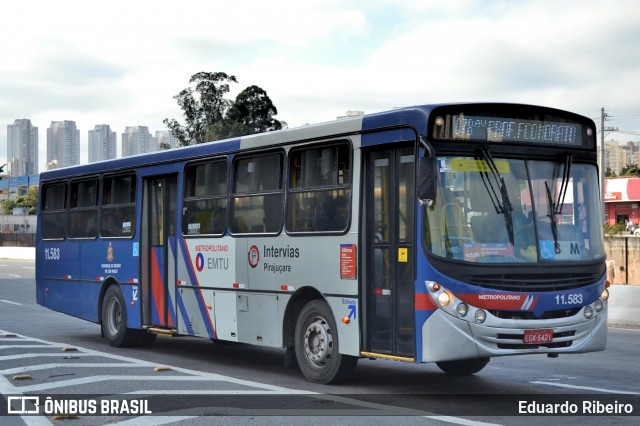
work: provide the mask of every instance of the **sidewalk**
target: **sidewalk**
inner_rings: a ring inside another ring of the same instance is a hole
[[[0,259],[28,260],[35,260],[35,247],[22,247],[8,246],[0,247]]]

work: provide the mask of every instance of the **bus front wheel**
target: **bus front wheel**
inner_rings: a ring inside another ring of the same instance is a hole
[[[339,344],[336,324],[331,311],[327,304],[320,300],[313,300],[303,307],[296,321],[295,334],[295,353],[298,364],[303,374],[309,381],[322,384],[337,383],[346,379],[351,375],[357,365],[358,357],[339,354]]]
[[[129,347],[135,345],[138,341],[140,333],[136,330],[127,328],[127,315],[125,302],[121,291],[118,285],[111,285],[106,291],[103,299],[102,308],[101,325],[103,334],[107,339],[110,345],[114,347]]]
[[[474,374],[482,370],[489,362],[490,358],[480,358],[476,359],[449,361],[436,362],[436,364],[444,373],[451,375],[457,375],[461,376]]]

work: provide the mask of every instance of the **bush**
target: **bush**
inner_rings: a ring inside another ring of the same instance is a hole
[[[606,236],[613,236],[622,235],[626,230],[626,225],[624,224],[615,224],[617,225],[604,224],[603,227],[603,231]]]

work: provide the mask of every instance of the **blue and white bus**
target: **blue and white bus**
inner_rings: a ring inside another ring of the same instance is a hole
[[[493,357],[523,354],[559,355],[604,350],[607,337],[607,291],[596,156],[595,124],[588,118],[552,108],[512,104],[475,103],[415,106],[331,122],[48,171],[41,174],[37,239],[37,302],[48,308],[100,324],[103,335],[113,347],[151,344],[157,334],[195,336],[285,349],[285,361],[298,364],[306,378],[317,383],[334,383],[349,377],[360,357],[392,359],[417,363],[434,362],[448,374],[475,374]]]

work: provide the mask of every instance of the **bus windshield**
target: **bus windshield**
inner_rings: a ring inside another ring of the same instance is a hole
[[[426,208],[426,248],[434,255],[468,262],[491,263],[534,263],[584,261],[600,259],[604,256],[603,240],[600,219],[597,171],[595,165],[574,163],[569,154],[564,161],[539,161],[515,159],[493,159],[488,151],[484,150],[475,157],[438,157],[439,186],[435,202]]]

